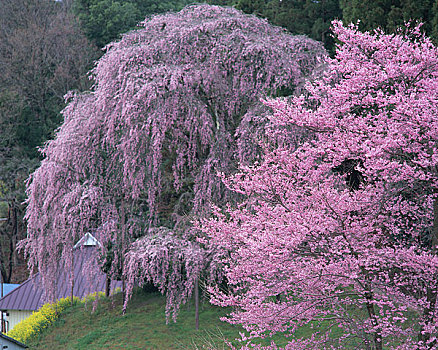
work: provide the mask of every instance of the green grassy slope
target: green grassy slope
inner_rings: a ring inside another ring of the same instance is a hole
[[[200,329],[196,332],[195,327],[194,305],[183,305],[176,324],[171,321],[167,326],[164,313],[165,301],[164,296],[154,293],[147,293],[139,290],[134,295],[130,302],[125,316],[121,314],[122,305],[121,294],[115,295],[113,299],[101,300],[98,305],[96,310],[92,312],[93,304],[77,305],[70,308],[62,314],[56,323],[27,344],[32,349],[152,349],[166,350],[179,349],[227,349],[224,343],[223,338],[232,340],[239,337],[242,328],[219,321],[219,317],[226,315],[226,310],[211,306],[206,302],[200,305]]]
[[[134,294],[128,305],[126,314],[122,315],[122,297],[121,292],[108,299],[104,298],[100,300],[95,311],[93,313],[93,302],[79,303],[65,310],[55,322],[55,323],[26,344],[32,349],[47,349],[51,350],[60,349],[83,349],[87,350],[100,349],[151,349],[166,350],[197,349],[220,350],[229,349],[224,339],[230,340],[238,349],[241,343],[234,339],[240,338],[239,333],[244,332],[243,328],[220,321],[220,317],[225,316],[230,310],[212,306],[207,301],[200,304],[200,329],[195,331],[195,315],[193,302],[182,306],[177,322],[170,321],[166,326],[165,317],[165,298],[157,293],[145,292],[139,288]],[[329,323],[321,322],[314,322],[314,328],[310,325],[300,328],[293,336],[297,338],[308,338],[321,327],[323,329],[330,328],[332,332],[330,337],[335,342],[342,334],[342,330],[336,327],[332,329]],[[351,339],[350,345],[346,345],[346,349],[362,349],[362,343],[357,339]],[[287,345],[287,338],[279,334],[273,338],[278,346]],[[272,339],[253,340],[255,344],[269,345]],[[392,345],[398,345],[397,338]]]

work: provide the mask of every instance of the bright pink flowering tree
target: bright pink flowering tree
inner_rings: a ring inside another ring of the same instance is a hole
[[[264,102],[274,110],[271,122],[278,127],[295,126],[311,135],[297,147],[274,147],[266,153],[264,161],[255,166],[242,168],[241,172],[225,180],[228,186],[248,198],[238,208],[216,209],[215,218],[202,223],[203,231],[230,255],[223,260],[229,285],[229,291],[213,290],[212,301],[218,305],[235,307],[228,322],[243,324],[255,337],[280,332],[292,336],[287,349],[355,348],[366,349],[436,349],[438,337],[438,258],[437,254],[438,234],[438,50],[428,39],[421,36],[417,27],[395,35],[386,35],[382,32],[360,33],[355,26],[344,27],[341,22],[333,22],[334,31],[341,43],[325,77],[307,86],[307,94],[291,100],[274,99]],[[312,326],[315,332],[310,339],[299,339],[294,333],[302,326]]]
[[[96,84],[91,92],[72,95],[64,113],[65,120],[54,140],[49,142],[42,151],[46,158],[32,176],[28,186],[28,237],[22,244],[29,258],[29,267],[41,271],[49,296],[54,290],[53,280],[60,261],[70,266],[73,243],[86,231],[92,230],[105,247],[110,247],[113,254],[110,273],[119,274],[125,264],[129,291],[136,279],[143,280],[146,276],[169,294],[169,302],[184,300],[191,294],[191,276],[181,277],[181,284],[167,284],[169,274],[173,275],[172,270],[163,268],[167,264],[184,263],[173,253],[191,257],[200,249],[198,243],[187,243],[179,252],[171,239],[189,240],[190,218],[203,213],[207,203],[222,203],[233,197],[216,176],[217,171],[228,173],[236,171],[238,162],[258,154],[249,130],[263,128],[263,124],[253,118],[261,109],[260,96],[274,95],[284,88],[293,89],[301,85],[325,56],[325,51],[319,43],[302,36],[292,36],[265,21],[230,8],[204,5],[188,6],[179,13],[152,16],[143,22],[141,28],[124,35],[121,41],[110,44],[92,72]],[[165,226],[175,233],[153,236],[159,226]],[[141,242],[134,244],[124,265],[124,256],[135,239],[146,236]],[[199,271],[197,259],[187,273],[196,275]]]

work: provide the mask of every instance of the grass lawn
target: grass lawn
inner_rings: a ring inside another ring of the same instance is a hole
[[[96,310],[92,313],[92,304],[74,306],[66,310],[53,325],[27,344],[32,349],[158,349],[212,349],[225,349],[229,348],[224,344],[223,338],[232,340],[239,337],[239,332],[243,331],[242,327],[233,326],[219,320],[220,317],[225,315],[227,310],[212,306],[206,302],[200,304],[200,329],[195,331],[194,305],[183,305],[176,324],[171,321],[167,326],[164,313],[165,303],[165,298],[158,293],[147,293],[138,289],[130,301],[126,314],[121,315],[122,302],[120,293],[109,299],[105,299],[100,301]],[[285,344],[287,340],[283,338],[281,343]],[[264,344],[269,344],[268,339]],[[233,342],[236,346],[239,342]]]

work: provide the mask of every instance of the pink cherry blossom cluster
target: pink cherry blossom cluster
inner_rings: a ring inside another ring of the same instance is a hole
[[[278,332],[291,338],[287,349],[436,349],[438,345],[438,257],[437,253],[438,237],[438,49],[414,27],[389,36],[380,31],[361,33],[355,25],[345,26],[340,22],[333,22],[333,30],[340,42],[335,59],[330,59],[326,75],[305,87],[307,92],[288,101],[283,99],[266,99],[265,104],[274,110],[269,121],[281,131],[286,125],[308,131],[307,137],[297,147],[283,146],[268,148],[263,161],[253,166],[242,167],[241,172],[224,180],[228,187],[246,196],[246,200],[236,208],[216,209],[214,218],[202,222],[201,227],[214,244],[230,254],[223,261],[229,286],[228,292],[211,287],[213,304],[235,308],[228,318],[229,323],[244,325],[251,337],[266,337]],[[314,333],[310,339],[300,339],[295,333],[302,326],[313,327]]]

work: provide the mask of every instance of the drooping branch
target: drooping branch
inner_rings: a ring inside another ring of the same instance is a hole
[[[272,96],[281,88],[293,89],[301,85],[325,59],[326,54],[321,44],[302,36],[293,36],[261,19],[246,15],[232,8],[203,5],[186,6],[181,12],[154,16],[145,20],[138,29],[123,35],[122,39],[107,46],[106,52],[93,69],[94,86],[91,92],[70,94],[64,112],[64,123],[57,132],[55,138],[44,146],[42,164],[32,175],[27,187],[28,199],[27,213],[28,237],[21,244],[29,257],[30,268],[39,268],[48,288],[59,260],[66,258],[75,241],[87,231],[92,230],[104,246],[110,241],[114,250],[114,273],[122,264],[126,247],[139,237],[147,236],[153,227],[162,226],[186,231],[192,216],[207,214],[210,203],[222,204],[237,197],[218,179],[217,172],[229,174],[236,170],[239,162],[257,154],[262,132],[249,133],[246,126],[252,123],[252,128],[262,130],[270,122],[265,118],[257,118],[255,111],[267,112],[259,101],[261,97]],[[178,201],[185,192],[190,200]]]

